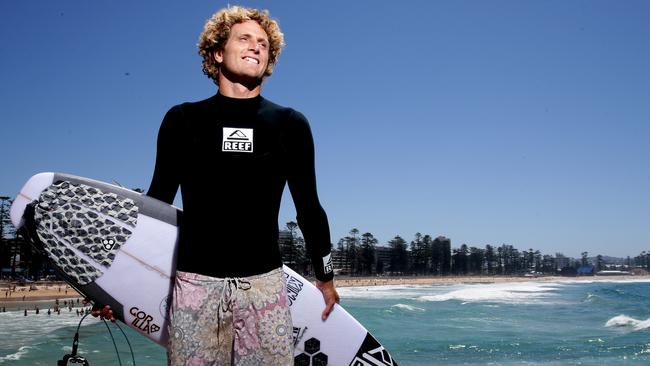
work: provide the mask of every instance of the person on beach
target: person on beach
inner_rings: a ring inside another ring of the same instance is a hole
[[[171,204],[180,186],[184,210],[180,231],[175,282],[170,312],[168,358],[171,365],[253,364],[258,365],[293,365],[293,334],[278,241],[278,215],[283,188],[287,182],[296,207],[298,223],[302,231],[325,304],[321,317],[324,322],[339,299],[334,285],[328,219],[317,197],[313,139],[307,119],[298,111],[275,104],[260,95],[263,82],[271,75],[284,43],[284,38],[276,21],[270,18],[268,11],[231,6],[217,12],[206,22],[198,45],[203,61],[203,71],[218,87],[217,93],[206,100],[173,106],[164,117],[158,135],[155,169],[147,195]],[[111,316],[107,307],[94,313]]]

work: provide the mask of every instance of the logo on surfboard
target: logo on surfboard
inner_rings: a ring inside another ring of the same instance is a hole
[[[160,330],[160,326],[152,323],[153,319],[154,318],[143,311],[140,311],[138,307],[132,307],[129,313],[135,317],[131,324],[136,328],[148,334],[154,333]]]
[[[289,302],[289,306],[291,306],[295,300],[296,300],[304,285],[302,281],[284,272],[286,281],[287,297]]]
[[[299,366],[313,366],[328,365],[328,358],[327,354],[323,353],[320,348],[320,340],[313,337],[304,342],[304,352],[299,355],[294,357],[294,365]]]
[[[253,153],[253,129],[245,128],[237,128],[223,127],[223,133],[222,152],[242,152]]]
[[[350,366],[397,366],[397,364],[385,348],[381,345],[378,342],[373,336],[368,333],[357,353]]]
[[[294,324],[293,328],[293,332],[294,346],[295,347],[299,344],[308,328],[306,326],[304,327],[296,327]]]
[[[115,246],[116,242],[113,238],[102,239],[102,246],[104,250],[109,251]]]

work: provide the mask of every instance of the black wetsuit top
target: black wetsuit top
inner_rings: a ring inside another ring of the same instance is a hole
[[[318,280],[325,281],[333,278],[330,256],[331,246],[327,217],[319,202],[316,189],[313,140],[308,122],[302,114],[290,108],[281,107],[261,97],[242,99],[229,98],[218,93],[212,97],[202,101],[177,105],[170,109],[162,121],[158,137],[155,171],[147,195],[171,204],[180,185],[184,211],[180,231],[177,265],[178,270],[216,277],[243,277],[267,272],[282,265],[278,242],[278,216],[283,189],[287,182],[296,207],[298,224],[304,236],[308,252]]]

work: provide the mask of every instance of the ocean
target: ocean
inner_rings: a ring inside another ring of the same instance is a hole
[[[415,285],[339,288],[342,305],[373,333],[386,347],[399,365],[649,365],[650,359],[650,281],[599,281],[524,282],[442,285]],[[0,312],[0,365],[56,365],[56,361],[71,350],[72,338],[80,319],[75,312],[64,310],[60,315],[28,314],[18,311]],[[114,347],[105,325],[95,318],[87,317],[80,330],[80,351],[93,366],[119,364]],[[166,361],[163,349],[123,326],[133,349],[136,365],[165,365]],[[124,337],[116,327],[110,324],[123,365],[133,365],[132,357]]]

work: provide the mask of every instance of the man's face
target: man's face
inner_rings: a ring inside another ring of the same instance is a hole
[[[249,20],[244,22],[233,25],[231,29],[230,35],[223,49],[216,50],[214,54],[215,60],[221,64],[220,71],[221,75],[232,82],[246,83],[255,80],[261,81],[266,70],[269,57],[269,43],[267,34],[257,22],[252,20]]]

